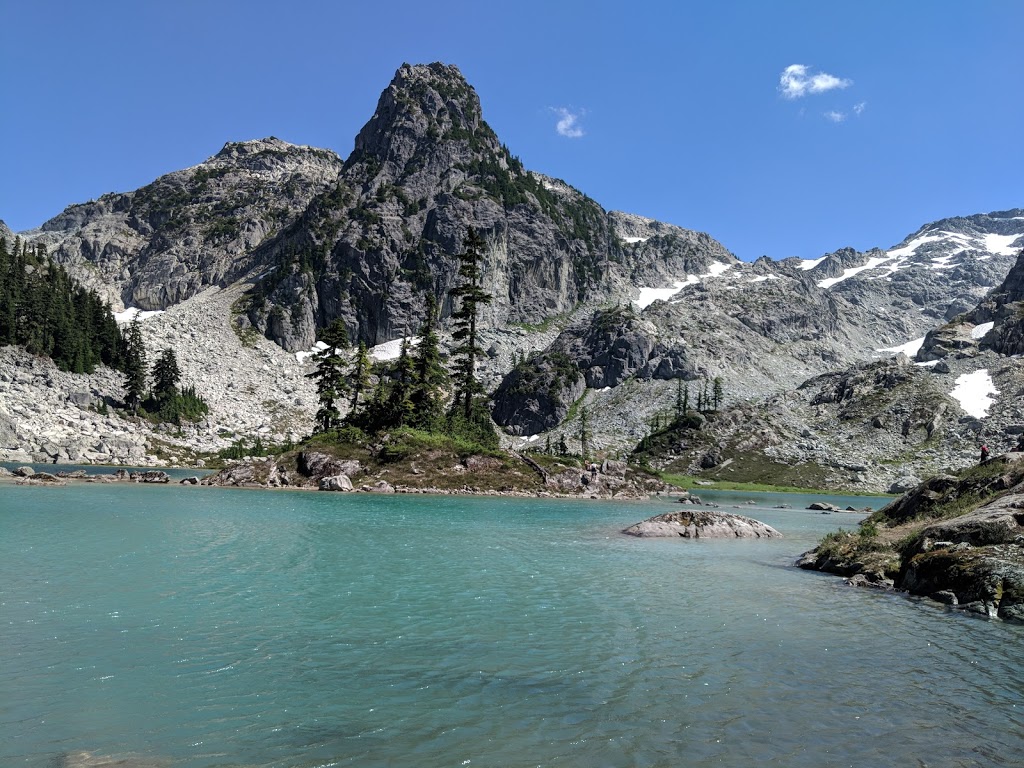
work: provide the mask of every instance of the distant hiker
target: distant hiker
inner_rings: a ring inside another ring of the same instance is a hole
[[[982,444],[981,449],[980,462],[983,463],[987,461],[989,457],[989,448],[986,444]]]
[[[1018,436],[1018,440],[1014,451],[1024,453],[1024,433],[1022,433]]]

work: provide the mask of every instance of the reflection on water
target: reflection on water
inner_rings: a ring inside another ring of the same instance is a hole
[[[177,487],[73,486],[55,489],[1,488],[0,501],[0,765],[50,766],[58,755],[127,756],[192,768],[219,766],[632,765],[742,766],[905,765],[1018,765],[1024,762],[1024,666],[1018,662],[1022,628],[965,618],[932,604],[845,587],[839,579],[797,571],[790,563],[825,532],[860,520],[853,513],[824,516],[803,509],[810,498],[759,499],[745,511],[783,531],[784,540],[722,541],[633,540],[618,530],[670,507],[667,502],[628,504],[531,500],[288,494]]]

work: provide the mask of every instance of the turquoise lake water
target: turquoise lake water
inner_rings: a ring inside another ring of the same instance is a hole
[[[673,508],[668,502],[626,503],[446,497],[346,495],[121,484],[26,488],[0,484],[0,766],[51,766],[64,753],[143,756],[179,767],[448,766],[1024,766],[1024,627],[969,618],[926,602],[846,587],[840,579],[793,569],[791,562],[828,530],[856,525],[859,515],[805,512],[808,497],[760,496],[701,493],[774,526],[787,538],[761,541],[640,540],[618,534],[626,525]],[[878,499],[830,499],[862,508]]]

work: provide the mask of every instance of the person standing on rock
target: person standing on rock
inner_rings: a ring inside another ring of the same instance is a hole
[[[984,463],[988,460],[989,456],[989,448],[986,443],[981,446],[980,463]]]
[[[1017,443],[1013,451],[1017,452],[1024,453],[1024,433],[1021,433],[1018,437]]]

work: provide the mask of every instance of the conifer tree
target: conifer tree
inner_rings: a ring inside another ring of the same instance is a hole
[[[430,429],[436,424],[441,415],[443,403],[443,388],[447,378],[447,373],[443,367],[438,335],[435,328],[437,320],[437,302],[432,294],[427,294],[426,319],[420,330],[420,341],[414,357],[415,368],[413,389],[411,397],[414,409],[414,424],[420,428]]]
[[[586,408],[581,408],[580,413],[580,433],[581,455],[584,462],[587,461],[590,451],[590,440],[591,436],[589,428],[589,415]]]
[[[154,364],[152,370],[153,385],[152,390],[152,396],[157,403],[164,403],[179,394],[177,386],[181,376],[174,351],[170,348],[166,348]]]
[[[389,400],[388,415],[389,425],[401,426],[409,424],[413,421],[414,407],[412,398],[414,383],[415,363],[409,352],[408,336],[404,336],[402,340],[400,355],[396,362]]]
[[[317,368],[308,377],[315,380],[320,405],[315,417],[315,433],[327,432],[335,429],[340,425],[341,419],[338,404],[346,393],[347,388],[343,352],[349,343],[343,321],[337,319],[321,331],[320,341],[326,346],[313,356]]]
[[[356,354],[353,362],[350,380],[352,396],[350,414],[356,414],[360,401],[360,397],[365,395],[370,390],[370,377],[372,368],[367,347],[364,341],[360,340]]]
[[[723,382],[720,376],[716,376],[713,381],[713,392],[712,396],[713,400],[713,410],[718,411],[724,396]]]
[[[141,333],[140,323],[136,315],[129,326],[125,341],[124,367],[125,383],[125,404],[133,413],[137,413],[146,392],[147,370],[146,355]]]
[[[481,389],[475,374],[476,359],[480,353],[477,334],[477,322],[480,306],[491,302],[492,296],[481,288],[480,258],[484,242],[474,229],[470,228],[465,240],[465,251],[458,256],[459,264],[458,275],[463,281],[448,292],[452,299],[461,299],[459,307],[452,315],[454,329],[452,338],[458,343],[454,350],[456,394],[453,407],[458,408],[460,404],[466,421],[471,421],[474,401]]]

